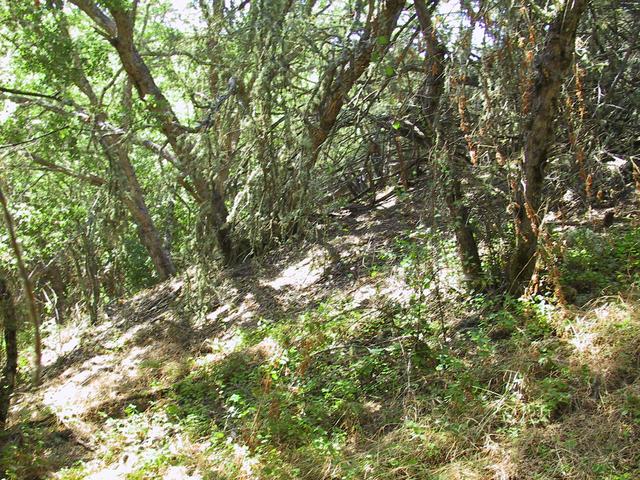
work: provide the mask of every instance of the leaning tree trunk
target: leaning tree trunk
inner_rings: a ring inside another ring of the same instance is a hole
[[[469,208],[466,204],[463,196],[461,183],[458,174],[457,166],[454,168],[455,159],[448,157],[448,169],[443,183],[444,193],[444,199],[453,223],[457,244],[458,256],[460,260],[466,284],[470,289],[482,288],[483,273],[481,261],[475,236],[472,228],[470,224],[470,213]]]
[[[6,281],[4,277],[0,273],[0,317],[2,320],[6,357],[5,363],[0,378],[0,430],[4,429],[10,404],[10,398],[15,386],[17,369],[18,346],[17,345],[17,324],[16,311],[12,296]]]
[[[398,19],[405,5],[405,0],[385,0],[378,14],[371,22],[363,36],[346,60],[340,73],[336,75],[339,65],[331,65],[325,75],[327,80],[320,99],[316,106],[308,113],[307,117],[316,121],[310,121],[307,127],[310,149],[306,156],[304,167],[308,172],[313,168],[318,158],[320,149],[331,133],[351,89],[368,68],[376,51],[381,55],[385,53],[392,34],[396,27]],[[374,8],[374,2],[370,2],[370,9]],[[380,41],[380,39],[386,39],[386,43]]]
[[[147,251],[154,265],[158,278],[162,281],[174,275],[176,271],[168,249],[164,246],[163,241],[152,219],[145,202],[143,194],[127,152],[119,151],[116,155],[116,160],[120,175],[124,175],[125,192],[122,192],[123,202],[127,207],[136,225],[140,241]]]
[[[461,153],[455,142],[446,155],[446,171],[442,172],[444,199],[453,223],[457,244],[458,254],[467,285],[471,288],[479,288],[482,284],[482,267],[475,236],[470,224],[470,214],[469,209],[465,202],[460,178],[462,167],[458,164],[467,160],[465,154]],[[414,3],[427,49],[427,56],[425,68],[426,76],[421,97],[421,110],[426,129],[432,136],[441,137],[448,133],[442,130],[443,125],[437,120],[437,114],[440,102],[444,92],[446,57],[448,53],[444,44],[439,40],[431,19],[431,16],[437,5],[437,1],[431,3],[430,7],[426,6],[423,0],[416,0]]]
[[[101,293],[100,282],[98,276],[99,267],[98,262],[98,257],[94,241],[94,232],[95,212],[92,211],[89,217],[87,230],[83,236],[85,260],[85,271],[88,278],[87,302],[90,315],[90,321],[92,325],[97,324],[99,311]]]
[[[137,228],[140,241],[149,254],[158,276],[161,281],[173,276],[176,271],[169,250],[165,248],[160,235],[155,226],[145,201],[144,194],[129,156],[129,146],[125,132],[131,129],[129,116],[132,109],[131,94],[131,84],[128,80],[123,88],[122,105],[125,119],[121,128],[116,129],[112,133],[100,131],[98,136],[101,147],[113,166],[118,180],[120,198],[130,213]],[[106,125],[108,121],[108,114],[103,110],[100,100],[85,73],[83,62],[77,50],[72,48],[70,52],[73,68],[71,79],[88,100],[95,113],[95,125]],[[61,0],[57,0],[56,5],[58,17],[59,32],[69,44],[73,44],[73,40],[69,32],[69,26],[64,13],[62,12],[63,4]]]
[[[142,100],[146,99],[145,105],[149,113],[156,121],[161,132],[174,153],[177,161],[175,165],[184,177],[191,180],[194,188],[188,190],[197,201],[205,229],[216,238],[225,263],[233,263],[238,257],[233,244],[230,226],[227,221],[228,213],[224,198],[199,167],[201,163],[193,152],[193,144],[186,139],[186,133],[194,133],[193,129],[189,129],[181,124],[169,101],[156,82],[148,66],[139,51],[134,40],[134,21],[135,9],[129,10],[120,2],[107,2],[106,11],[101,9],[93,0],[70,0],[93,21],[116,50],[123,68]]]
[[[169,252],[165,247],[160,234],[155,225],[148,210],[143,193],[129,155],[129,146],[126,139],[121,136],[115,136],[106,139],[107,147],[114,151],[113,157],[123,181],[124,187],[123,198],[136,224],[140,241],[147,250],[158,274],[160,280],[165,280],[177,273]],[[131,82],[126,82],[123,95],[123,107],[125,112],[130,112],[132,108],[131,93]],[[126,131],[131,128],[130,121],[126,113],[127,117],[124,124]]]
[[[9,239],[15,258],[19,274],[23,283],[29,316],[34,328],[34,366],[33,379],[35,386],[40,383],[42,365],[41,360],[42,356],[41,347],[40,320],[37,311],[37,306],[32,283],[23,260],[22,253],[15,230],[13,218],[9,210],[7,200],[0,184],[0,205],[3,215],[5,224],[9,235]]]
[[[515,223],[517,235],[515,249],[511,257],[508,273],[509,285],[509,292],[516,295],[521,294],[532,277],[536,261],[540,219],[539,215],[543,200],[544,172],[554,134],[555,103],[573,59],[577,27],[582,13],[586,6],[588,0],[566,0],[565,5],[551,25],[548,32],[545,46],[536,58],[536,72],[530,95],[530,116],[524,127],[525,143],[523,159],[521,167],[521,187],[516,193],[516,202],[518,206],[516,210]]]
[[[343,56],[341,62],[329,65],[322,76],[324,78],[319,99],[311,103],[305,115],[306,131],[306,140],[301,152],[302,158],[301,167],[297,173],[296,181],[286,190],[287,199],[285,203],[287,213],[306,208],[310,204],[309,193],[314,168],[318,160],[321,149],[336,125],[338,117],[346,102],[350,91],[366,71],[371,63],[375,52],[381,56],[386,53],[401,13],[405,5],[405,0],[387,0],[379,3],[379,12],[367,24],[361,38],[348,54]],[[369,14],[372,15],[377,2],[369,2]],[[297,221],[286,229],[291,232],[295,231],[299,225]]]

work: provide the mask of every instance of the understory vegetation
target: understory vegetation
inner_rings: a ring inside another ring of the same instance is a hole
[[[90,409],[83,419],[94,425],[93,445],[76,458],[55,455],[56,445],[74,441],[74,434],[50,412],[41,420],[29,420],[30,410],[10,433],[13,442],[1,457],[9,478],[32,478],[55,470],[59,479],[94,478],[95,471],[131,479],[178,478],[228,479],[245,478],[371,479],[406,478],[586,478],[631,479],[640,475],[640,385],[640,306],[637,291],[640,236],[637,229],[619,228],[604,232],[580,229],[567,233],[567,248],[560,272],[560,284],[576,290],[581,306],[562,304],[550,289],[525,298],[470,295],[446,289],[426,266],[433,251],[425,236],[409,232],[377,251],[360,275],[375,293],[360,305],[354,296],[337,291],[295,315],[258,317],[248,327],[229,326],[224,334],[208,339],[180,357],[151,357],[137,363],[138,389],[117,403]],[[403,299],[386,299],[377,280],[398,275],[406,289]],[[595,262],[590,252],[599,252]]]
[[[640,3],[628,0],[0,0],[0,480],[78,479],[169,480],[606,479],[640,479],[640,110]]]

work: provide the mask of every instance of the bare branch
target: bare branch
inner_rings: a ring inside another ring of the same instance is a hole
[[[35,164],[42,166],[44,170],[63,174],[69,176],[99,187],[104,185],[108,182],[104,178],[91,174],[82,174],[74,171],[66,167],[49,161],[38,155],[31,152],[26,152]]]
[[[45,94],[37,92],[33,92],[16,89],[0,86],[0,92],[19,95],[32,97],[45,98],[54,100],[58,101],[60,100],[60,96],[59,92],[54,95]]]

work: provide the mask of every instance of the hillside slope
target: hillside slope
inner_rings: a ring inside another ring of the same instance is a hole
[[[634,291],[640,272],[640,236],[632,220],[603,232],[581,226],[569,235],[562,279],[584,305],[561,305],[548,294],[520,300],[467,295],[459,288],[451,242],[432,243],[431,230],[420,222],[420,198],[399,202],[392,198],[371,211],[343,211],[324,241],[310,242],[298,251],[283,250],[238,268],[204,276],[194,271],[108,307],[98,325],[75,324],[59,329],[50,324],[45,353],[45,383],[35,391],[21,391],[15,398],[1,459],[8,479],[290,479],[507,479],[586,478],[629,479],[640,478],[640,312]]]

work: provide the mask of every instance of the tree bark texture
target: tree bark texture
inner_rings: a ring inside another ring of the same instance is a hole
[[[517,210],[515,215],[516,237],[516,245],[510,261],[508,272],[509,292],[516,295],[521,294],[530,280],[534,270],[536,261],[538,241],[545,172],[549,151],[554,139],[555,102],[573,60],[577,27],[581,16],[587,4],[587,0],[566,0],[564,7],[559,13],[549,28],[545,45],[535,60],[535,77],[530,94],[530,115],[524,126],[525,143],[521,171],[521,180],[516,195]]]
[[[308,128],[311,142],[311,153],[307,161],[307,167],[312,168],[316,163],[319,153],[319,149],[328,137],[346,100],[350,90],[370,65],[373,53],[376,48],[386,50],[385,42],[378,39],[386,39],[387,44],[391,40],[391,36],[396,26],[398,18],[405,5],[405,0],[387,0],[378,15],[372,20],[369,28],[357,45],[346,64],[331,67],[324,77],[329,79],[324,89],[316,110],[312,115],[317,120],[311,122]],[[373,7],[373,1],[369,4]]]
[[[4,338],[6,357],[0,379],[0,431],[4,428],[8,414],[8,410],[10,405],[10,398],[14,389],[16,380],[18,351],[17,340],[17,317],[12,295],[7,282],[5,278],[0,273],[0,316],[3,324]]]
[[[114,168],[119,185],[119,196],[131,215],[136,225],[139,238],[149,255],[153,263],[159,279],[162,281],[174,275],[176,271],[169,251],[164,247],[160,234],[155,226],[145,201],[144,194],[129,156],[129,143],[124,133],[130,128],[129,124],[112,132],[103,130],[98,132],[100,145]],[[76,50],[72,50],[71,54],[74,67],[72,80],[79,89],[85,95],[95,112],[97,125],[108,125],[108,116],[101,108],[100,102],[93,87],[86,76],[81,59]],[[72,44],[72,40],[64,14],[61,10],[58,17],[60,33]],[[131,109],[130,83],[126,84],[123,95],[123,111],[128,113]],[[95,182],[94,176],[89,176],[88,180]],[[57,5],[61,9],[63,5]]]

